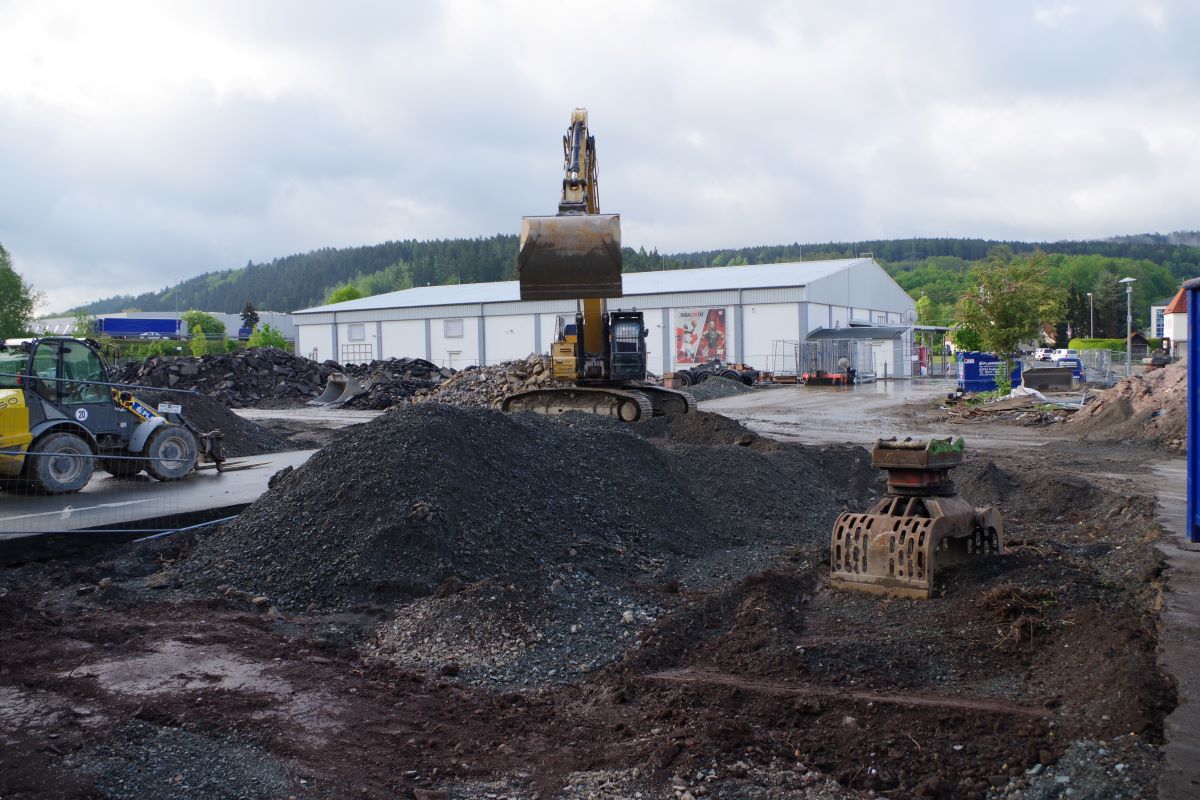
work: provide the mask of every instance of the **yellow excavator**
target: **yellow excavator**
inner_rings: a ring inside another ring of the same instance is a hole
[[[527,390],[510,396],[502,402],[503,411],[530,411],[550,415],[582,410],[631,422],[662,415],[687,413],[695,409],[695,400],[687,393],[645,383],[647,358],[643,312],[635,310],[607,311],[607,299],[622,297],[622,261],[619,214],[600,214],[595,139],[589,134],[587,109],[578,108],[572,113],[570,127],[564,139],[565,173],[557,216],[525,216],[522,221],[518,265],[521,299],[527,301],[576,300],[577,309],[573,319],[560,316],[551,350],[552,377],[574,385]]]

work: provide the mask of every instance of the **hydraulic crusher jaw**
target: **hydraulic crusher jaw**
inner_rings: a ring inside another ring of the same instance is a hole
[[[973,557],[998,555],[1003,552],[1003,525],[999,511],[995,507],[975,508],[958,497],[948,471],[962,463],[964,443],[962,438],[924,441],[878,440],[872,452],[872,465],[887,472],[887,493],[865,513],[843,513],[835,523],[831,544],[831,587],[920,599],[930,598],[937,570]]]

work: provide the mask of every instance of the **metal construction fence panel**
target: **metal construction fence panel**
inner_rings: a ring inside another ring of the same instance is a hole
[[[822,340],[804,342],[801,351],[801,372],[842,372],[847,367],[856,371],[861,379],[875,374],[875,367],[871,342],[867,340]]]

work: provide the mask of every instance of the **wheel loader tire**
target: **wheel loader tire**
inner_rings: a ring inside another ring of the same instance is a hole
[[[729,369],[721,372],[721,377],[734,381],[741,381],[741,374],[735,370]]]
[[[145,467],[145,462],[141,459],[117,458],[102,458],[100,461],[100,468],[118,478],[132,478],[142,471]]]
[[[86,441],[73,433],[58,432],[51,433],[35,442],[30,450],[39,454],[29,456],[28,474],[40,490],[50,494],[62,494],[80,491],[88,482],[92,476],[95,466],[92,450]]]
[[[694,384],[700,384],[712,377],[713,377],[714,373],[707,370],[701,370],[694,374]]]
[[[160,481],[175,481],[186,477],[195,467],[197,460],[197,443],[192,433],[182,426],[173,424],[159,426],[151,435],[145,447],[146,460],[145,465],[146,471],[154,478]]]
[[[681,371],[674,374],[679,380],[680,384],[684,387],[692,386],[694,383],[694,375],[689,371]]]

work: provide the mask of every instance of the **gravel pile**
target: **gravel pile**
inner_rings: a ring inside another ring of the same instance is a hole
[[[712,376],[696,385],[683,389],[695,397],[696,401],[714,400],[754,391],[752,387],[747,386],[739,381],[717,376]]]
[[[709,446],[647,439],[619,423],[583,414],[556,419],[431,404],[399,406],[320,451],[304,466],[283,478],[235,521],[204,541],[182,566],[185,579],[197,588],[249,593],[284,609],[340,608],[408,601],[434,593],[439,588],[505,575],[570,574],[580,570],[600,578],[672,572],[672,564],[752,540],[825,539],[838,512],[867,501],[877,478],[862,448],[779,445],[775,451],[760,451],[730,443]]]
[[[1177,362],[1166,367],[1123,379],[1111,388],[1100,392],[1095,400],[1088,404],[1068,421],[1068,427],[1082,434],[1083,438],[1104,441],[1132,441],[1160,445],[1172,452],[1186,452],[1187,362]]]
[[[336,362],[327,361],[320,363],[274,348],[254,348],[231,354],[179,358],[153,357],[139,364],[126,365],[120,372],[118,380],[124,383],[166,388],[193,389],[230,408],[251,407],[270,400],[305,401],[320,394],[329,375],[342,369]]]
[[[495,365],[483,367],[469,367],[444,381],[429,393],[415,396],[413,400],[469,407],[493,407],[511,394],[528,389],[568,384],[554,381],[551,376],[549,359],[543,355],[532,354],[525,359],[505,362]]]
[[[441,368],[425,359],[394,358],[363,364],[344,365],[342,372],[354,377],[367,391],[347,403],[343,407],[374,409],[385,409],[416,396],[428,394],[444,380],[453,376],[454,371],[448,368]]]
[[[223,448],[226,455],[232,457],[253,456],[296,449],[293,445],[269,429],[236,414],[218,402],[204,395],[184,395],[170,392],[138,391],[134,395],[141,401],[156,408],[161,401],[183,406],[183,416],[203,432],[219,430],[224,433]]]

